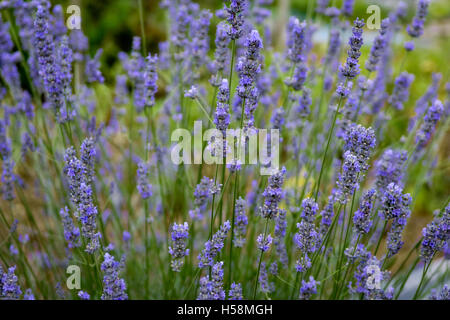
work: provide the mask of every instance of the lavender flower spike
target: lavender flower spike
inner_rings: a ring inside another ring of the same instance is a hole
[[[236,201],[235,212],[235,223],[234,221],[235,226],[233,243],[235,247],[243,247],[244,244],[246,240],[245,236],[246,236],[247,227],[248,221],[245,211],[246,202],[244,199],[240,198]]]
[[[228,46],[230,42],[230,38],[229,38],[228,34],[230,27],[224,22],[222,22],[217,25],[216,37],[215,41],[216,49],[214,55],[215,58],[214,63],[218,73],[224,71],[227,62],[229,57],[229,51]]]
[[[144,74],[145,102],[145,107],[152,107],[155,103],[155,93],[157,92],[158,88],[157,84],[158,76],[156,69],[158,59],[157,55],[152,56],[148,55],[145,69]]]
[[[376,144],[375,131],[370,127],[366,128],[361,125],[352,125],[346,133],[344,139],[345,143],[344,150],[349,151],[355,155],[358,159],[359,164],[361,171],[365,171],[369,168],[368,163],[369,159]]]
[[[353,15],[354,4],[355,0],[344,0],[342,4],[341,12],[343,16],[350,17]]]
[[[15,274],[16,266],[8,268],[7,272],[3,272],[0,265],[0,298],[7,300],[19,300],[22,293],[19,283],[18,285],[18,279]]]
[[[390,257],[396,254],[402,247],[404,243],[401,236],[411,212],[409,206],[412,200],[410,194],[403,194],[401,200],[401,210],[399,216],[395,217],[392,224],[387,236],[387,242],[388,252],[387,257]]]
[[[449,244],[450,236],[450,203],[445,209],[442,216],[436,215],[433,220],[422,230],[423,239],[421,245],[421,249],[420,256],[423,261],[427,262],[431,261],[434,256],[437,252],[442,251]]]
[[[102,83],[104,82],[104,78],[100,70],[99,71],[100,66],[100,62],[99,60],[101,55],[103,51],[102,49],[99,49],[96,53],[93,59],[87,59],[85,70],[86,78],[87,82],[90,83],[97,82]]]
[[[181,271],[181,269],[184,264],[184,257],[189,254],[189,249],[186,249],[186,241],[189,236],[188,232],[189,228],[187,222],[183,224],[178,224],[174,223],[172,227],[171,240],[172,238],[172,246],[169,246],[169,252],[172,257],[171,263],[171,267],[173,271],[177,272]]]
[[[252,30],[249,34],[246,40],[245,44],[246,50],[245,55],[240,58],[237,64],[237,69],[239,76],[239,84],[237,88],[237,92],[239,96],[243,99],[249,97],[251,93],[251,89],[255,83],[257,75],[260,73],[261,67],[259,62],[260,54],[260,50],[263,48],[262,41],[257,30]]]
[[[364,25],[365,25],[364,20],[357,18],[354,22],[354,26],[352,29],[352,35],[350,38],[349,43],[350,47],[347,52],[348,56],[345,64],[340,67],[340,71],[343,76],[350,80],[356,77],[359,73],[359,65],[358,61],[361,54],[360,50],[363,43],[362,33]]]
[[[424,25],[426,17],[428,13],[428,7],[430,3],[430,0],[419,0],[417,7],[416,15],[413,19],[412,23],[411,24],[407,26],[407,31],[410,36],[414,38],[416,38],[420,37],[423,33]]]
[[[198,263],[199,268],[204,268],[208,266],[214,266],[214,260],[217,255],[222,249],[224,246],[224,242],[230,229],[231,229],[231,225],[229,221],[225,221],[218,231],[213,236],[211,240],[209,240],[205,243],[205,247],[202,251],[198,256],[199,264]]]
[[[101,297],[102,300],[127,300],[128,296],[126,292],[126,284],[124,280],[119,277],[120,269],[120,263],[114,260],[116,259],[108,253],[105,253],[104,260],[101,265],[101,269],[104,274],[103,283],[103,293]]]
[[[435,130],[437,123],[441,117],[444,111],[443,105],[440,100],[435,100],[431,106],[428,110],[424,118],[423,122],[416,135],[416,146],[417,144],[416,150],[419,151],[423,149],[426,145],[430,139]]]
[[[379,33],[375,39],[373,45],[371,49],[370,54],[365,66],[367,70],[371,72],[375,71],[378,63],[380,59],[383,55],[385,51],[388,42],[386,38],[386,34],[388,29],[390,25],[390,20],[387,18],[382,20],[380,29]]]
[[[228,34],[231,40],[235,40],[240,38],[244,33],[244,13],[248,5],[248,0],[231,0],[230,7],[226,8],[227,16],[227,20],[230,25],[230,29],[228,30]]]
[[[71,248],[78,247],[80,246],[80,242],[79,235],[80,237],[80,232],[79,228],[75,227],[72,219],[70,216],[69,211],[67,207],[61,209],[60,214],[62,218],[64,229],[64,235],[65,239],[68,243],[68,247]]]
[[[225,300],[225,292],[223,288],[223,262],[218,262],[212,266],[211,277],[211,281],[208,275],[200,279],[200,285],[199,294],[197,300]]]
[[[304,56],[305,42],[306,22],[300,22],[296,17],[291,17],[289,20],[289,30],[288,49],[287,56],[290,61],[295,64],[302,62],[305,58]]]
[[[347,150],[344,155],[344,162],[342,166],[342,173],[339,174],[339,178],[337,182],[338,188],[338,192],[339,200],[343,203],[347,203],[348,199],[359,186],[358,180],[359,174],[361,171],[361,167],[359,163],[358,158],[354,154]]]
[[[409,89],[414,79],[414,75],[410,74],[406,72],[402,72],[395,80],[394,90],[388,101],[396,110],[403,110],[403,105],[409,98]]]
[[[287,170],[283,167],[282,169],[269,177],[269,182],[267,187],[262,194],[265,199],[264,204],[260,209],[261,214],[263,218],[272,219],[276,217],[279,210],[278,206],[282,199],[284,194],[282,188],[284,181],[284,176]]]
[[[63,79],[60,68],[55,58],[56,54],[55,45],[52,36],[49,32],[49,20],[50,14],[46,5],[38,5],[36,16],[34,23],[34,44],[37,53],[39,68],[39,74],[43,80],[44,86],[48,97],[55,113],[58,114],[59,110],[64,104],[64,96],[62,79]]]
[[[237,284],[233,282],[230,287],[229,294],[229,300],[243,300],[242,289],[242,287],[240,283],[237,283]]]
[[[308,282],[304,280],[302,280],[302,285],[300,289],[299,299],[302,300],[308,300],[313,296],[311,295],[317,294],[317,285],[319,285],[319,282],[315,281],[315,280],[311,275]]]
[[[371,189],[364,193],[362,201],[359,208],[355,213],[353,218],[354,228],[357,233],[362,235],[368,233],[372,225],[372,221],[370,219],[374,200],[376,193],[375,189]]]
[[[268,251],[271,245],[273,239],[272,239],[271,235],[267,235],[266,237],[262,234],[260,234],[257,239],[258,247],[258,249],[264,252]]]
[[[399,150],[387,149],[382,155],[380,159],[375,162],[376,176],[376,184],[377,190],[380,196],[382,195],[387,187],[390,183],[394,183],[400,185],[402,180],[403,172],[403,166],[407,159],[407,150]]]
[[[149,178],[149,173],[148,164],[143,162],[138,163],[137,176],[137,187],[139,192],[141,196],[144,200],[147,199],[152,196],[152,185],[148,182]]]
[[[225,137],[225,132],[228,127],[230,123],[229,107],[228,103],[229,97],[228,79],[223,79],[218,89],[217,98],[217,107],[214,116],[214,123],[217,129],[221,131]]]

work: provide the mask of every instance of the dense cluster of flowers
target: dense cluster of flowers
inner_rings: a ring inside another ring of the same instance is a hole
[[[269,177],[269,181],[267,187],[262,194],[265,200],[263,205],[260,209],[261,216],[267,219],[271,219],[275,218],[278,214],[279,210],[279,204],[283,197],[283,193],[282,186],[284,182],[284,176],[287,170],[283,167],[281,170],[275,173]]]
[[[198,263],[199,268],[203,268],[209,266],[214,266],[214,260],[217,255],[222,249],[224,246],[224,241],[231,227],[230,221],[226,221],[214,235],[213,235],[211,240],[209,240],[205,243],[205,247],[202,251],[200,255],[198,256],[199,264]]]
[[[421,59],[425,24],[432,1],[418,0],[415,13],[403,1],[381,21],[379,31],[371,31],[374,20],[364,21],[356,1],[309,1],[304,19],[290,15],[278,0],[227,0],[217,8],[203,9],[193,0],[162,0],[159,7],[141,0],[137,9],[142,34],[129,38],[130,44],[92,48],[85,33],[88,19],[79,30],[66,26],[64,5],[52,5],[49,0],[7,0],[0,3],[0,300],[67,299],[93,300],[158,299],[240,300],[244,299],[449,299],[448,273],[442,272],[450,256],[450,207],[448,193],[446,145],[450,111],[450,82],[434,68],[441,63],[432,54],[420,74],[412,64]],[[77,272],[69,279],[77,282],[78,270],[83,278],[77,291],[67,288],[69,270]],[[147,7],[156,10],[151,18],[167,20],[148,27]],[[174,161],[174,157],[191,158],[194,150],[194,165]],[[159,44],[147,32],[167,28],[167,34],[158,33]],[[176,132],[182,138],[183,148],[174,148]],[[112,53],[115,48],[130,46],[127,52]],[[258,141],[257,164],[253,152],[254,141]],[[207,150],[213,159],[227,161],[206,162]],[[419,217],[423,230],[414,235]],[[209,130],[198,139],[198,127]],[[434,210],[434,216],[425,222],[426,214]],[[329,23],[332,28],[321,28],[319,22]]]
[[[427,262],[431,261],[435,254],[444,249],[448,247],[450,239],[450,203],[445,209],[441,216],[436,216],[422,231],[423,239],[421,245],[421,259]]]
[[[103,293],[101,297],[102,300],[127,300],[128,296],[126,292],[126,285],[124,280],[118,276],[121,270],[121,266],[120,262],[115,261],[114,257],[109,254],[110,253],[105,253],[104,260],[101,265],[101,270],[104,274],[103,281]]]
[[[200,286],[199,291],[198,300],[225,300],[225,291],[223,288],[223,278],[224,274],[223,269],[223,261],[215,263],[212,267],[211,278],[208,276],[202,277],[200,280]],[[239,297],[239,292],[232,291],[233,297],[237,294]],[[240,289],[235,287],[235,291]]]

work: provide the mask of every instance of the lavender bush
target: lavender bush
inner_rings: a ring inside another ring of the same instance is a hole
[[[354,11],[360,1],[305,1],[306,15],[279,18],[271,0],[227,0],[215,11],[203,9],[192,0],[162,0],[158,9],[166,14],[166,40],[149,53],[146,12],[142,0],[135,1],[142,33],[134,35],[129,52],[119,52],[112,79],[103,58],[103,48],[90,48],[85,30],[66,28],[63,8],[46,0],[1,0],[0,5],[0,299],[99,299],[110,300],[139,299],[356,299],[449,299],[448,272],[450,225],[448,141],[450,83],[439,71],[449,66],[436,67],[426,89],[416,84],[422,73],[411,70],[408,61],[421,53],[420,42],[426,35],[427,16],[434,4],[427,0],[418,0],[414,15],[407,16],[405,3],[383,14],[379,30],[370,30],[366,16],[355,17]],[[260,174],[266,163],[251,164],[236,158],[218,163],[196,162],[198,150],[193,153],[194,164],[172,162],[174,129],[195,132],[194,120],[225,135],[228,129],[241,129],[234,143],[220,144],[220,137],[200,142],[201,147],[226,160],[231,148],[242,148],[248,157],[251,138],[263,129],[278,129],[279,139],[271,142],[279,145],[280,166],[267,175]],[[78,266],[81,285],[75,289],[67,287],[67,268]],[[320,42],[319,31],[325,31],[326,41]],[[286,23],[283,31],[274,28]]]

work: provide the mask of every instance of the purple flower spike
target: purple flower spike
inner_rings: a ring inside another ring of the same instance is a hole
[[[417,7],[416,15],[413,19],[412,24],[408,25],[406,30],[411,37],[416,38],[420,37],[423,33],[424,25],[426,17],[428,13],[428,7],[430,3],[430,0],[419,0]]]
[[[171,266],[172,270],[176,272],[180,272],[182,267],[184,264],[184,257],[189,254],[189,249],[186,249],[186,242],[189,236],[188,232],[189,228],[187,222],[183,223],[185,224],[180,224],[174,223],[171,234],[172,246],[169,246],[169,252],[172,257]]]

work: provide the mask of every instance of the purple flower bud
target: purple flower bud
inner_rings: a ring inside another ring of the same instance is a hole
[[[428,13],[428,7],[430,3],[430,0],[419,0],[418,2],[416,14],[411,24],[407,26],[406,30],[410,36],[416,38],[420,37],[423,33],[424,25],[426,17]]]
[[[112,256],[108,253],[104,253],[104,260],[101,265],[101,270],[104,274],[103,281],[103,293],[101,297],[102,300],[127,300],[128,296],[126,292],[126,284],[124,280],[118,276],[121,270],[119,262],[115,261],[114,256]]]
[[[360,234],[367,234],[372,226],[371,215],[372,208],[376,193],[375,189],[371,189],[364,193],[359,209],[354,213],[353,222],[355,231]]]
[[[344,161],[342,167],[342,171],[339,175],[337,183],[338,187],[338,197],[341,203],[346,203],[355,190],[359,188],[359,175],[361,171],[361,167],[357,157],[351,151],[347,150],[344,154]]]
[[[65,208],[64,208],[60,210],[60,214],[62,219],[64,230],[64,237],[68,244],[69,249],[70,248],[79,247],[81,243],[80,240],[80,232],[79,228],[75,227],[72,219],[70,215],[69,210],[66,206]]]
[[[347,52],[348,56],[345,64],[340,67],[340,71],[343,76],[349,79],[355,78],[359,73],[359,65],[358,61],[361,54],[360,50],[363,43],[362,32],[363,34],[364,21],[357,18],[354,22],[354,26],[352,29],[352,35],[350,38],[349,43],[350,47]]]
[[[185,224],[180,224],[174,223],[171,229],[172,229],[171,236],[172,246],[169,246],[169,252],[172,257],[171,266],[172,270],[176,272],[180,272],[182,267],[184,264],[184,257],[189,254],[189,249],[186,249],[186,242],[189,236],[188,232],[189,228],[187,222],[183,223]]]
[[[441,216],[437,214],[432,221],[422,230],[423,239],[421,245],[421,251],[420,255],[422,260],[426,262],[430,262],[437,252],[442,251],[447,247],[450,239],[450,203],[445,209]]]
[[[267,187],[262,194],[265,199],[263,207],[260,207],[260,211],[263,218],[272,219],[276,217],[280,209],[279,210],[278,206],[282,199],[284,195],[282,188],[284,181],[284,176],[287,170],[283,167],[281,170],[275,173],[269,177],[269,182]]]
[[[414,79],[414,75],[406,73],[407,72],[402,72],[395,80],[394,90],[388,101],[396,110],[403,110],[403,104],[408,101],[409,97],[409,89]]]
[[[386,49],[388,42],[386,38],[387,37],[386,33],[390,25],[390,19],[388,18],[382,20],[381,24],[381,28],[378,35],[376,37],[372,46],[369,58],[366,62],[366,69],[371,72],[375,71],[378,63],[380,59],[383,55]]]
[[[137,187],[139,192],[141,196],[144,200],[147,199],[152,196],[152,186],[149,182],[149,173],[148,164],[143,162],[138,163],[137,176]]]
[[[235,209],[235,221],[234,223],[235,225],[233,243],[235,247],[243,247],[244,244],[246,240],[246,233],[247,229],[248,219],[245,213],[246,201],[240,197],[236,202]]]
[[[287,56],[289,60],[295,64],[305,61],[304,53],[305,45],[305,38],[306,22],[301,22],[296,18],[292,16],[289,20],[288,29],[288,38],[287,42],[288,46]]]
[[[19,300],[22,293],[19,283],[18,285],[18,278],[15,274],[16,266],[8,268],[7,272],[3,272],[3,271],[0,265],[0,297],[6,300]]]
[[[223,262],[218,262],[212,266],[211,277],[211,281],[208,275],[200,279],[200,285],[199,294],[196,300],[225,300],[225,292],[223,288]]]
[[[350,17],[353,15],[354,4],[354,0],[344,0],[342,4],[341,12],[343,16]]]
[[[199,268],[204,268],[208,266],[214,266],[214,260],[217,255],[222,249],[224,246],[224,242],[230,229],[231,229],[231,225],[229,221],[225,221],[218,231],[213,235],[211,240],[209,240],[205,243],[205,247],[202,251],[198,256],[199,264],[198,263]]]
[[[244,22],[244,14],[248,6],[248,0],[231,0],[230,7],[225,8],[227,15],[227,20],[230,25],[228,32],[229,37],[233,40],[239,39],[244,33],[244,28],[243,30]]]
[[[104,82],[104,78],[100,70],[99,71],[100,66],[100,62],[99,60],[101,55],[103,51],[103,49],[98,49],[93,59],[88,58],[86,64],[85,70],[86,78],[87,82],[90,83],[97,82],[102,83]]]
[[[237,284],[233,282],[230,287],[229,294],[229,300],[243,300],[242,289],[242,288],[241,284],[237,283]]]
[[[265,236],[262,234],[261,234],[257,237],[258,249],[260,250],[263,252],[264,252],[268,251],[272,243],[273,238],[272,238],[270,234],[266,236]]]
[[[382,195],[389,184],[392,183],[399,185],[400,186],[403,174],[402,170],[404,164],[407,159],[407,152],[404,150],[399,150],[387,149],[382,155],[380,159],[375,162],[376,176],[376,184],[379,195]]]
[[[90,296],[87,292],[83,291],[79,291],[77,295],[78,295],[78,297],[82,300],[90,300]]]
[[[424,149],[426,145],[430,139],[436,128],[436,126],[444,111],[442,103],[440,100],[435,100],[428,110],[423,120],[421,127],[417,131],[415,140],[416,142],[416,151],[418,152]]]
[[[446,283],[438,294],[436,291],[436,289],[432,289],[431,292],[431,294],[429,298],[431,300],[450,300],[450,288]]]
[[[259,278],[259,283],[261,292],[266,294],[270,293],[274,291],[274,285],[273,283],[269,283],[268,276],[266,268],[266,265],[263,261],[261,264]]]
[[[317,294],[317,287],[320,283],[316,281],[315,281],[313,276],[310,276],[308,283],[304,280],[302,280],[302,285],[300,289],[299,299],[302,300],[308,300],[313,296],[311,295]]]

